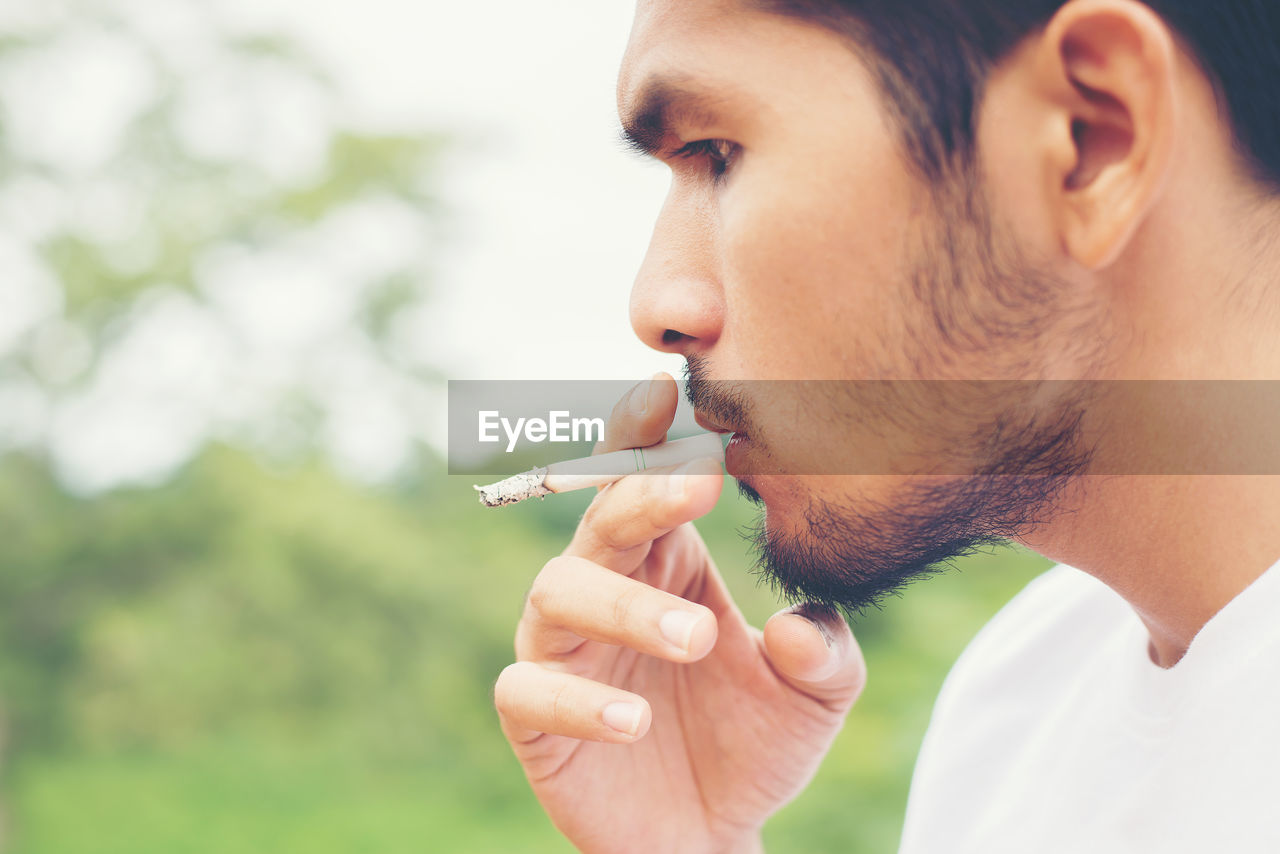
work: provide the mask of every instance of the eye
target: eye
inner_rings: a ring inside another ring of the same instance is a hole
[[[708,139],[691,142],[673,152],[672,156],[679,157],[684,159],[705,158],[714,179],[720,179],[727,171],[738,151],[738,146],[734,143],[718,139]]]

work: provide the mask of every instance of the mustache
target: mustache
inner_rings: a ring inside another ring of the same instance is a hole
[[[696,411],[704,413],[720,425],[748,435],[753,433],[751,421],[751,404],[743,389],[726,381],[713,380],[708,376],[709,370],[706,358],[698,354],[692,354],[687,357],[684,369],[684,386],[686,398]]]

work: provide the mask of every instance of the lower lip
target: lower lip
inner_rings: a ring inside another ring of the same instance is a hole
[[[748,451],[749,437],[741,433],[734,433],[725,448],[725,468],[730,475],[736,477],[746,473],[742,468]]]

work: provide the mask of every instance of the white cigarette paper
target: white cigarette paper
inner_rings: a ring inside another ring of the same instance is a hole
[[[691,437],[670,441],[644,448],[635,448],[556,463],[529,471],[486,486],[473,486],[480,494],[480,502],[487,507],[496,507],[519,502],[529,498],[605,485],[628,475],[654,468],[676,465],[704,458],[712,458],[724,463],[724,450],[720,433],[703,433]]]

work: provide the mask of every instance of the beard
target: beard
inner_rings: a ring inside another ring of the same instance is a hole
[[[739,492],[762,508],[761,516],[748,531],[756,557],[756,573],[787,601],[838,610],[850,618],[900,592],[907,584],[951,567],[958,558],[1019,538],[1056,516],[1064,491],[1088,470],[1093,452],[1085,443],[1082,423],[1093,392],[1088,381],[1066,382],[1046,396],[1042,380],[1018,381],[982,398],[982,405],[957,405],[948,397],[908,403],[920,387],[890,384],[890,393],[865,393],[857,382],[804,407],[823,414],[831,425],[880,424],[888,431],[919,440],[927,463],[958,449],[948,470],[960,477],[894,477],[887,496],[819,499],[812,494],[787,529],[770,525],[764,499],[749,483],[739,480]],[[1071,290],[994,240],[987,209],[970,182],[961,187],[959,208],[935,196],[940,206],[934,233],[917,245],[909,267],[908,341],[928,342],[900,355],[899,364],[913,365],[914,380],[941,376],[942,366],[968,363],[1006,375],[1034,363],[1035,346],[1049,335],[1080,335],[1072,341],[1098,341],[1098,319],[1064,302]],[[755,441],[752,397],[742,384],[711,380],[706,359],[693,353],[685,366],[686,393],[693,406],[724,424],[737,425]],[[1075,363],[1100,364],[1094,353],[1076,353]],[[778,465],[777,474],[797,475]]]
[[[1031,476],[977,475],[953,483],[926,485],[907,484],[890,501],[839,502],[811,500],[803,515],[803,531],[785,532],[768,527],[764,511],[748,532],[756,558],[755,573],[789,604],[809,603],[839,610],[849,619],[881,604],[886,597],[898,595],[908,584],[952,567],[957,559],[1013,540],[1050,517],[1060,495],[1073,479],[1068,475]],[[750,500],[763,506],[759,493],[741,481],[738,490]]]

